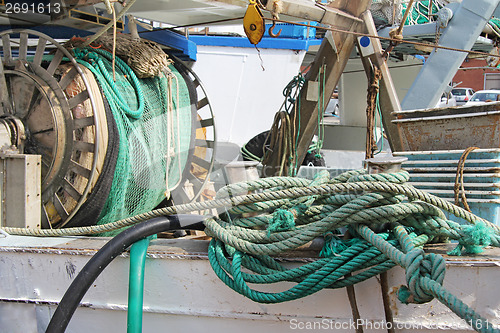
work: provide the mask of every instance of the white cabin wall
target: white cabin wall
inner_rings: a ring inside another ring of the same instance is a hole
[[[368,84],[368,80],[362,65],[360,59],[351,59],[348,63],[344,71],[340,84],[340,94],[341,110],[345,110],[341,114],[341,125],[366,127],[366,99]],[[409,56],[409,60],[395,62],[390,60],[389,65],[390,71],[399,99],[402,100],[408,91],[421,68],[422,61]]]
[[[254,136],[270,128],[276,113],[283,102],[282,90],[298,72],[306,51],[271,49],[260,49],[264,71],[257,50],[253,48],[206,46],[198,45],[198,59],[193,68],[205,86],[214,111],[217,129],[218,142],[230,142],[241,146]],[[365,144],[366,120],[366,101],[367,79],[360,59],[351,59],[347,65],[339,83],[341,119],[339,125],[326,125],[324,147],[327,166],[342,168],[350,168],[361,166]],[[396,62],[390,61],[389,66],[399,99],[403,99],[421,67],[421,60],[409,56],[408,60]],[[340,150],[345,151],[339,155]]]
[[[366,98],[368,85],[368,81],[360,59],[350,59],[339,82],[340,123],[336,124],[331,124],[325,125],[324,155],[327,166],[341,169],[361,167],[364,157],[366,134]],[[401,101],[408,91],[421,68],[422,61],[411,57],[404,61],[389,61],[390,72],[399,98]]]
[[[282,92],[284,88],[294,76],[298,74],[306,51],[301,51],[278,49],[260,49],[260,59],[259,54],[255,48],[246,48],[211,46],[198,45],[198,60],[194,63],[193,68],[205,86],[214,112],[217,130],[218,141],[235,143],[241,146],[257,134],[270,129],[275,114],[283,103],[284,98]]]

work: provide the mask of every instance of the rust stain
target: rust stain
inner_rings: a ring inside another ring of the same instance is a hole
[[[464,149],[470,146],[478,146],[482,148],[487,148],[500,147],[500,118],[498,114],[484,114],[471,117],[458,114],[455,118],[441,119],[434,119],[416,118],[412,121],[398,124],[399,128],[401,132],[406,150],[415,151]]]
[[[397,292],[399,289],[399,287],[391,287],[390,289],[389,287],[389,292],[390,308],[393,314],[393,316],[397,316],[399,311],[398,308],[397,304],[398,304]]]

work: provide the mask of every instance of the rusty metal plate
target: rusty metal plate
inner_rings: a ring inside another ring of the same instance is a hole
[[[463,114],[451,116],[443,116],[400,119],[396,120],[403,140],[403,150],[408,151],[450,150],[453,149],[465,149],[469,147],[490,148],[500,148],[500,111],[469,114]]]

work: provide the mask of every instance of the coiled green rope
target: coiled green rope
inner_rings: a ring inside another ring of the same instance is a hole
[[[407,287],[400,288],[398,295],[402,302],[426,302],[435,297],[477,330],[481,332],[499,332],[488,325],[487,321],[441,286],[444,279],[444,259],[438,255],[424,253],[420,247],[427,242],[445,237],[459,241],[459,251],[473,249],[475,253],[489,244],[500,248],[500,228],[449,202],[404,184],[410,178],[407,172],[368,175],[361,171],[350,171],[333,178],[324,170],[318,174],[313,181],[292,177],[274,177],[230,185],[220,190],[215,200],[168,207],[108,224],[90,227],[36,230],[17,228],[2,228],[5,233],[38,236],[81,235],[120,229],[153,217],[216,208],[227,208],[226,218],[208,218],[205,222],[207,234],[213,237],[209,247],[209,260],[216,274],[231,288],[257,302],[271,303],[282,302],[306,296],[325,288],[340,288],[360,282],[386,271],[397,264],[406,270]],[[319,259],[311,263],[292,269],[286,268],[270,257],[304,245],[318,236],[326,236],[327,241]],[[267,293],[251,289],[247,283],[275,283],[281,281],[289,281],[298,283],[289,290],[277,293]],[[267,228],[279,218],[275,212],[284,210],[290,212],[293,220],[289,230]],[[471,225],[462,225],[446,219],[441,208],[471,223]],[[338,237],[339,229],[347,227],[353,238],[346,241]],[[383,224],[383,232],[376,233],[371,229],[380,229]],[[241,271],[243,267],[251,270],[252,274]],[[249,213],[262,213],[256,216],[244,216]],[[251,194],[247,191],[258,191]]]
[[[397,264],[406,270],[407,285],[399,289],[398,297],[402,303],[424,303],[436,298],[479,332],[495,332],[487,321],[444,288],[445,262],[442,256],[431,253],[426,255],[420,247],[436,238],[447,237],[460,242],[457,248],[476,251],[494,243],[498,244],[498,228],[477,218],[476,226],[463,226],[448,220],[437,206],[452,208],[443,202],[420,192],[419,197],[432,200],[420,201],[414,196],[404,196],[392,192],[364,191],[339,194],[314,194],[288,199],[277,199],[280,205],[273,205],[273,199],[257,205],[252,203],[231,209],[224,219],[210,219],[206,221],[207,234],[213,237],[209,247],[209,260],[217,276],[232,289],[256,302],[275,303],[289,301],[310,295],[324,288],[339,288],[355,284],[386,271]],[[330,184],[365,184],[370,181],[391,186],[403,187],[410,192],[419,191],[404,184],[409,176],[407,172],[368,175],[361,172],[351,172],[330,180],[326,172],[319,174],[309,185],[316,188]],[[319,236],[325,236],[326,242],[318,260],[293,269],[286,269],[271,257],[302,246]],[[259,291],[251,288],[249,284],[270,284],[284,281],[295,282],[294,286],[287,290],[275,293]],[[223,195],[257,188],[258,180],[244,184],[230,185],[222,190]],[[354,238],[345,241],[337,236],[341,227],[347,227]],[[277,179],[268,179],[261,189],[268,194],[270,184],[275,183]],[[241,213],[253,210],[261,215],[247,217]],[[377,233],[371,229],[381,229],[380,225],[386,225],[383,232]],[[243,272],[244,267],[252,273]]]
[[[136,91],[138,109],[132,110],[126,100],[122,95],[109,72],[106,68],[101,57],[110,60],[112,59],[112,55],[108,52],[100,49],[85,48],[83,49],[73,49],[75,57],[79,63],[85,66],[95,74],[97,78],[104,78],[107,84],[101,84],[106,93],[106,96],[115,100],[127,116],[136,119],[141,118],[144,108],[144,95],[138,79],[134,72],[119,57],[115,58],[116,65],[126,76],[133,86]]]

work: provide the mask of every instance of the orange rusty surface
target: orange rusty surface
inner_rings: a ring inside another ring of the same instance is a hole
[[[402,135],[404,151],[410,151],[446,150],[463,149],[474,146],[481,148],[500,148],[500,114],[491,114],[474,117],[460,117],[444,119],[420,120],[409,122],[398,123]]]

